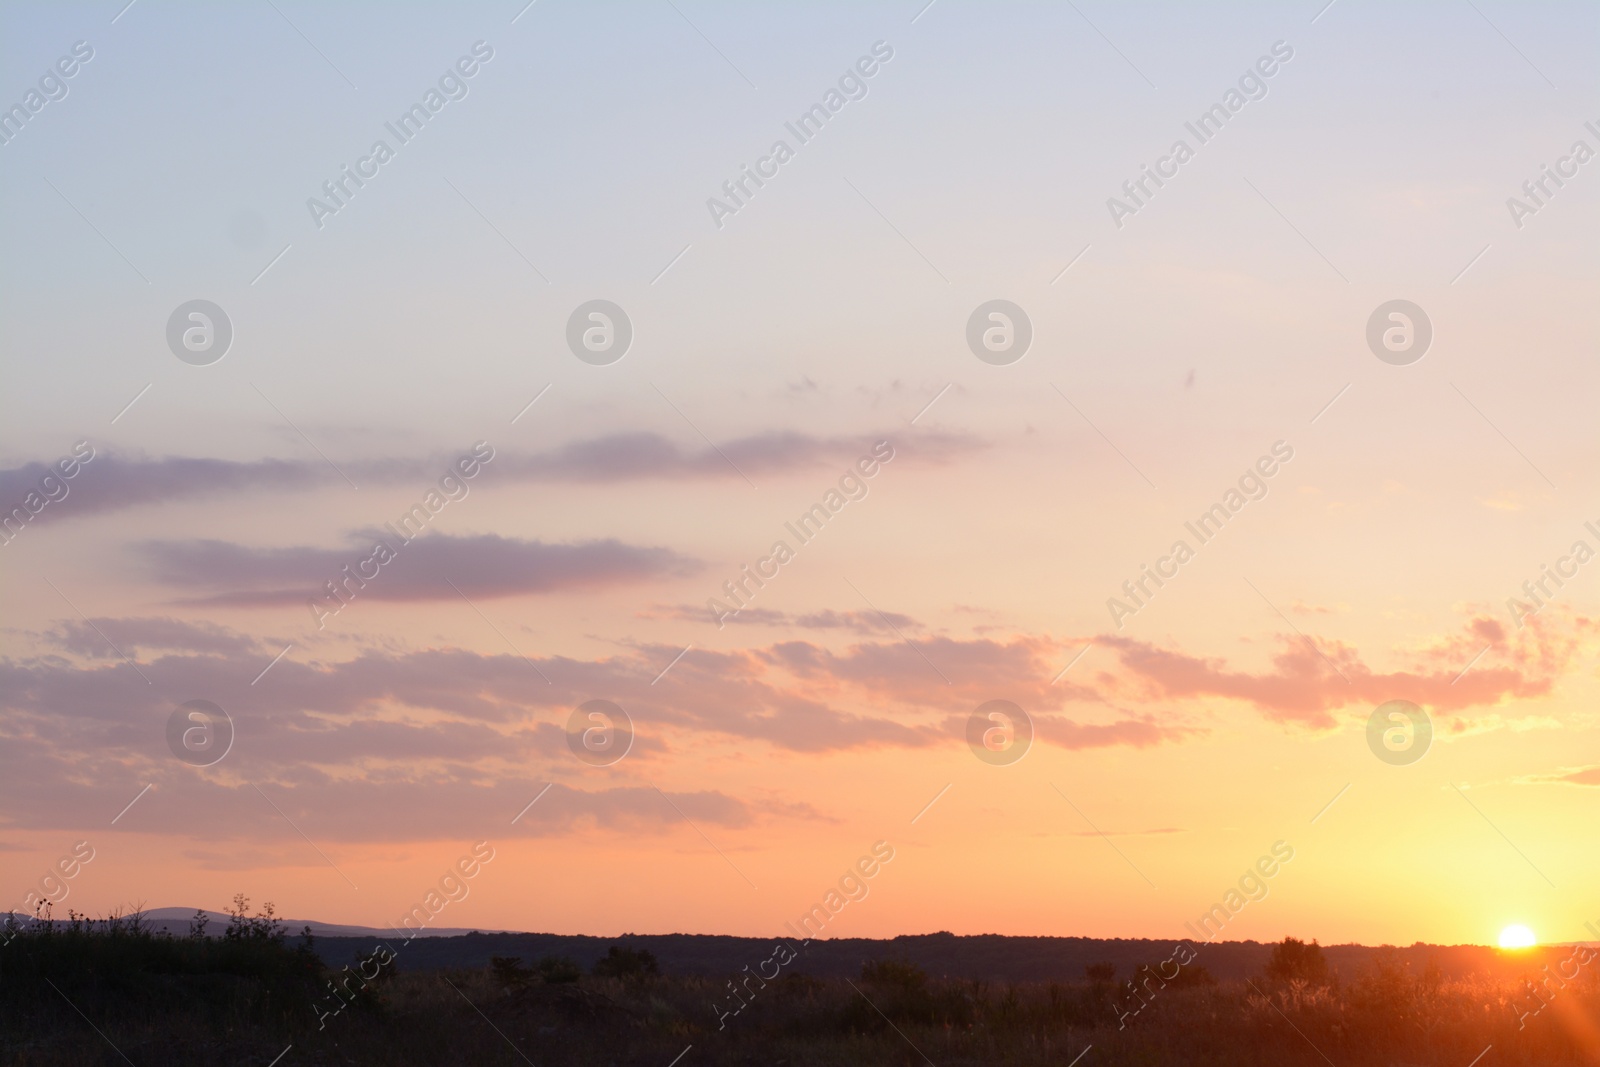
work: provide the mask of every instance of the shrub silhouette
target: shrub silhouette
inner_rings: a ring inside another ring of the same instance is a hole
[[[290,948],[270,904],[251,917],[242,895],[235,900],[234,920],[223,937],[196,935],[177,937],[152,931],[140,912],[94,920],[74,914],[69,925],[47,920],[20,925],[13,919],[5,923],[4,969],[9,1007],[63,996],[86,1012],[111,1012],[124,1019],[159,1018],[173,1012],[200,1011],[216,1018],[281,1019],[290,1011],[309,1012],[308,1006],[320,995],[327,970],[314,951],[309,936]]]
[[[860,976],[862,981],[875,985],[893,988],[907,993],[920,991],[926,987],[928,975],[919,967],[908,962],[892,960],[872,960],[863,963]]]
[[[568,984],[578,982],[581,976],[581,970],[576,962],[566,956],[547,956],[539,960],[535,968],[545,984]],[[646,951],[643,955],[649,958],[649,973],[656,974],[654,957]]]
[[[1090,981],[1096,983],[1108,983],[1114,979],[1116,970],[1114,962],[1100,962],[1087,965],[1085,969],[1085,977]]]
[[[532,979],[534,971],[522,965],[521,957],[491,956],[490,961],[491,974],[498,985],[503,989],[510,989],[524,985]]]
[[[965,1026],[970,1022],[976,997],[982,997],[981,993],[968,994],[956,986],[946,983],[935,984],[919,966],[905,961],[889,959],[864,961],[860,974],[861,981],[871,992],[856,990],[860,995],[848,1002],[840,1017],[845,1030],[868,1033],[878,1032],[892,1024],[948,1025]],[[1009,984],[995,1008],[997,1015],[1009,1021],[1015,1017],[1018,1001],[1014,986]]]
[[[235,894],[232,909],[228,912],[230,921],[222,936],[229,941],[252,940],[281,940],[283,936],[280,922],[275,916],[274,904],[266,902],[254,917],[248,916],[249,900],[243,893]],[[193,932],[195,920],[191,920],[191,928]],[[196,921],[201,913],[197,912]]]
[[[1168,980],[1168,985],[1179,989],[1192,988],[1198,988],[1217,985],[1217,981],[1204,966],[1197,964],[1183,967],[1175,978]]]
[[[1274,945],[1271,957],[1265,969],[1265,974],[1269,979],[1282,982],[1302,981],[1312,986],[1325,986],[1331,983],[1331,973],[1320,946],[1315,939],[1309,944],[1287,936],[1282,943]]]
[[[612,977],[622,979],[638,979],[659,974],[659,970],[656,958],[650,951],[633,949],[626,946],[613,945],[608,948],[607,955],[595,963],[592,974],[601,977]]]

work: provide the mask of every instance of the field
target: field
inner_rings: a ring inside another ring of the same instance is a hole
[[[1079,980],[1010,982],[933,977],[914,964],[892,959],[866,960],[854,977],[818,977],[766,962],[735,978],[662,973],[650,952],[618,945],[586,969],[563,957],[496,957],[489,967],[407,971],[380,952],[332,969],[305,940],[284,936],[269,919],[237,919],[218,937],[176,937],[152,933],[133,921],[99,926],[59,924],[10,931],[0,954],[0,1063],[33,1067],[91,1064],[237,1065],[368,1064],[781,1065],[1185,1065],[1543,1067],[1600,1063],[1600,962],[1559,948],[1504,959],[1493,972],[1451,977],[1379,949],[1349,978],[1329,968],[1318,949],[1291,941],[1275,948],[1263,973],[1241,981],[1213,981],[1200,964],[1120,975],[1104,963]],[[1547,985],[1543,1007],[1522,982],[1549,972],[1578,970],[1575,980]]]

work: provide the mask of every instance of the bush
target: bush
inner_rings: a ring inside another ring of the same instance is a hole
[[[778,995],[787,998],[802,999],[813,998],[827,989],[827,984],[813,975],[795,972],[787,974],[773,984]]]
[[[532,979],[534,972],[528,968],[523,966],[520,957],[490,956],[490,971],[495,981],[503,990],[522,986]]]
[[[971,996],[949,983],[934,984],[920,967],[908,962],[893,959],[866,961],[861,968],[861,981],[871,992],[856,990],[861,995],[848,1002],[840,1020],[846,1030],[867,1033],[879,1032],[891,1024],[946,1025],[966,1026],[972,1021],[974,1005],[982,994],[975,991]],[[1009,1020],[1018,1012],[1019,1002],[1014,986],[1008,984],[996,1010]]]
[[[222,938],[191,935],[179,938],[151,931],[139,912],[94,921],[75,914],[69,924],[44,921],[6,927],[3,961],[7,1000],[12,1007],[20,1001],[55,1001],[51,985],[86,1013],[113,1011],[129,1018],[159,1017],[174,1010],[204,1007],[217,1018],[281,1019],[317,998],[326,972],[308,937],[290,948],[269,904],[254,917],[245,915],[243,897],[236,898],[235,920]]]
[[[595,963],[592,973],[597,976],[624,979],[640,979],[659,974],[657,959],[647,950],[637,950],[624,946],[609,946],[606,956]]]
[[[1201,988],[1216,985],[1217,981],[1203,965],[1194,964],[1189,966],[1182,967],[1177,976],[1167,981],[1167,985],[1179,989]]]
[[[1319,944],[1314,939],[1309,945],[1293,937],[1286,937],[1284,941],[1275,945],[1265,971],[1267,978],[1281,982],[1301,981],[1314,986],[1330,985],[1331,973]]]
[[[566,956],[550,956],[540,959],[536,965],[537,972],[546,984],[568,984],[578,982],[581,976],[581,969],[576,962]],[[655,974],[655,958],[646,952],[641,955],[648,957],[649,973]]]
[[[863,982],[875,985],[893,988],[906,992],[921,991],[927,985],[928,976],[921,968],[912,963],[893,960],[875,960],[863,962],[860,976]]]
[[[233,909],[229,911],[230,921],[223,934],[225,940],[236,941],[246,940],[257,941],[282,939],[281,923],[275,916],[274,904],[266,902],[254,917],[248,916],[249,900],[243,893],[235,894]],[[197,925],[203,934],[204,924],[201,920],[202,912],[197,911],[195,918],[191,922],[191,933],[195,932]]]

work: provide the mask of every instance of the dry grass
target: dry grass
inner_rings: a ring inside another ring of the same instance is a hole
[[[398,974],[376,985],[319,1030],[313,1004],[321,978],[297,971],[305,956],[284,945],[282,965],[261,959],[258,942],[230,955],[178,939],[112,940],[103,934],[54,934],[55,942],[22,938],[0,949],[0,1063],[39,1067],[90,1064],[267,1064],[292,1044],[280,1067],[302,1064],[553,1064],[666,1067],[691,1044],[679,1067],[703,1065],[1067,1065],[1091,1046],[1079,1066],[1294,1067],[1465,1067],[1492,1045],[1479,1067],[1559,1067],[1600,1064],[1600,992],[1591,967],[1520,1030],[1516,1004],[1529,1005],[1512,972],[1457,981],[1412,973],[1390,959],[1342,985],[1256,981],[1159,990],[1119,1029],[1119,986],[1106,982],[1006,984],[930,979],[905,966],[879,967],[852,981],[791,975],[756,989],[748,1007],[719,1027],[715,1004],[729,1004],[726,980],[673,976],[549,983],[516,969]]]

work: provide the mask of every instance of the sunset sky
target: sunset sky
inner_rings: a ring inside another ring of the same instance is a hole
[[[1490,943],[1513,922],[1563,942],[1600,918],[1600,390],[1597,7],[1578,3],[1037,4],[653,4],[201,5],[113,1],[0,9],[0,107],[22,107],[0,149],[0,289],[6,331],[0,485],[6,528],[0,715],[0,909],[17,908],[80,840],[95,857],[52,892],[64,910],[223,905],[238,891],[291,917],[372,926],[395,924],[480,840],[495,856],[433,925],[578,933],[776,933],[820,900],[876,841],[895,855],[827,926],[828,937],[935,932],[1178,938],[1280,840],[1294,855],[1226,928],[1226,939]],[[613,701],[633,720],[632,750],[604,767],[573,754],[568,721],[589,700]],[[1036,738],[1020,761],[985,763],[967,744],[969,717],[995,699],[1026,710]],[[167,742],[174,710],[202,699],[231,717],[232,748],[210,767],[183,762]],[[968,348],[968,317],[988,300],[1012,301],[1032,322],[1027,354],[1001,366]],[[1434,736],[1420,760],[1384,761],[1368,744],[1369,717],[1391,699],[1421,706]],[[584,361],[568,346],[569,316],[593,299],[621,306],[633,330],[621,359]],[[1368,343],[1369,318],[1396,299],[1423,309],[1433,337],[1421,359],[1384,361]],[[222,308],[233,337],[219,360],[178,358],[168,320],[194,299]],[[337,614],[307,605],[379,538],[396,552]],[[710,604],[783,541],[793,555],[720,627]],[[1125,591],[1183,540],[1193,554],[1135,600]],[[786,528],[835,490],[836,511],[809,543]],[[735,202],[726,191],[781,141],[792,151]],[[387,529],[437,489],[424,533],[408,544]],[[334,199],[325,190],[381,142],[390,155]],[[1160,184],[1133,185],[1182,139],[1192,152]],[[1187,526],[1219,503],[1231,517],[1204,543]],[[830,117],[804,143],[788,127],[819,103]],[[1203,142],[1187,127],[1220,102],[1228,120]],[[402,141],[389,127],[422,102],[427,124]]]

